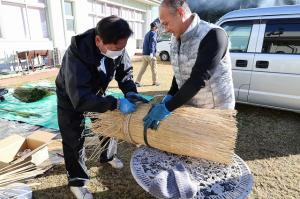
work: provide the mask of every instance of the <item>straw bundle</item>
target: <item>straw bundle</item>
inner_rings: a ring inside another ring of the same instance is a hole
[[[31,102],[35,102],[43,98],[44,97],[49,96],[53,93],[52,92],[50,89],[41,87],[31,88],[25,88],[19,87],[14,90],[13,96],[23,102],[29,103]]]
[[[169,117],[162,121],[158,130],[156,131],[149,129],[147,131],[147,139],[150,146],[165,151],[181,155],[192,156],[190,157],[201,158],[221,163],[230,164],[234,151],[237,130],[235,117],[236,111],[232,110],[206,109],[202,109],[191,107],[181,107],[173,112]],[[115,138],[125,140],[131,143],[138,144],[145,144],[144,137],[143,117],[149,112],[150,104],[140,104],[137,111],[133,114],[125,115],[117,111],[108,112],[98,114],[94,113],[89,116],[96,118],[94,119],[92,130],[96,133]]]

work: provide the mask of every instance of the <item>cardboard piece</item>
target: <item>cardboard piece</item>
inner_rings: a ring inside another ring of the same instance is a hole
[[[4,163],[8,163],[14,160],[15,155],[20,151],[22,146],[25,141],[25,138],[21,136],[13,134],[13,135],[10,136],[4,139],[0,140],[0,162]]]
[[[49,158],[47,144],[57,135],[55,134],[43,131],[35,131],[30,135],[25,138],[21,136],[15,134],[0,140],[0,168],[4,166],[6,166],[13,161],[15,162],[19,162],[24,160],[28,158],[33,164],[38,165]],[[25,155],[21,157],[16,159],[16,155],[20,152],[22,152],[27,149],[30,149],[30,152]]]

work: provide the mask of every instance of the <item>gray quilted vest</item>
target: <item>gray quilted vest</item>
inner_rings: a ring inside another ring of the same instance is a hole
[[[196,61],[197,57],[198,49],[200,44],[203,39],[211,29],[216,28],[222,29],[220,27],[206,22],[200,19],[197,14],[193,14],[194,17],[193,21],[187,30],[181,36],[181,44],[177,41],[175,37],[172,38],[171,47],[171,63],[173,67],[175,77],[179,88],[185,83],[190,76],[193,67]],[[227,53],[220,62],[214,69],[209,71],[211,78],[207,81],[205,81],[205,87],[200,90],[187,104],[197,107],[202,108],[234,109],[235,103],[234,91],[232,77],[231,65],[231,61],[229,53],[229,49],[227,49]]]

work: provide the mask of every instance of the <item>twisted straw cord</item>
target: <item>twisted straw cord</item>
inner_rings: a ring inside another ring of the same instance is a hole
[[[133,144],[137,144],[133,139],[129,130],[130,121],[132,116],[132,112],[131,114],[128,114],[125,118],[123,124],[123,132],[122,132],[124,135],[126,140],[131,143]]]
[[[127,115],[124,120],[123,125],[123,132],[122,132],[124,135],[126,140],[131,143],[136,145],[139,143],[136,143],[133,139],[131,135],[132,135],[129,130],[130,121],[132,116],[132,113],[131,113]],[[161,95],[155,95],[153,99],[156,99],[154,98],[165,96],[163,95],[159,94]]]

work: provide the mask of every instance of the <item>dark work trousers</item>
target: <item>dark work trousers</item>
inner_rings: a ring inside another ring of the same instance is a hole
[[[59,106],[58,106],[57,110],[58,116],[58,123],[60,131],[62,138],[63,149],[65,164],[68,176],[69,186],[84,186],[89,179],[88,171],[85,162],[85,150],[83,145],[85,140],[84,133],[85,126],[83,113],[76,112],[72,110],[65,109]],[[107,159],[107,150],[108,144],[107,144],[104,151],[100,156],[100,162],[106,162],[111,160],[113,158]],[[108,142],[110,138],[105,138],[106,140],[102,144],[103,147],[107,141]]]
[[[58,123],[60,131],[62,137],[63,149],[65,164],[68,176],[69,186],[84,186],[89,179],[87,168],[85,164],[85,151],[83,146],[84,142],[84,115],[81,113],[66,109],[62,108],[63,107],[58,106]]]

